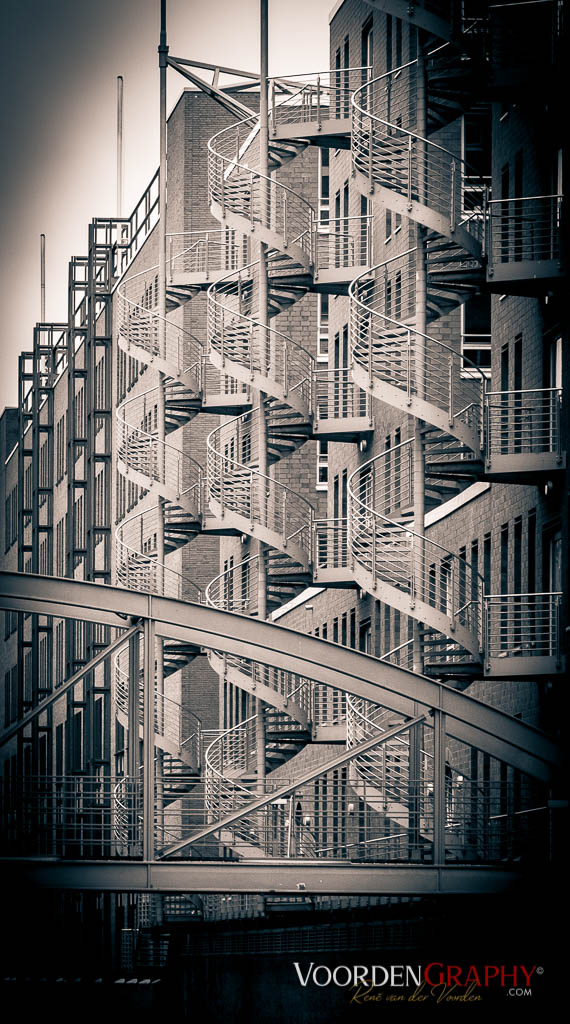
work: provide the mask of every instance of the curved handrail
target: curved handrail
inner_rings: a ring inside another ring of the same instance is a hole
[[[477,202],[462,188],[466,177],[479,180],[483,198],[483,183],[478,173],[469,167],[461,157],[416,131],[409,100],[418,63],[414,60],[365,83],[354,92],[351,101],[353,115],[352,136],[352,156],[354,168],[376,184],[385,188],[387,203],[391,192],[404,196],[409,204],[416,202],[413,217],[451,237],[459,226],[468,226],[462,237],[463,244],[468,244],[468,236],[472,237],[471,247],[474,255],[479,255],[483,229],[484,202]],[[436,222],[426,214],[430,210],[445,220]]]
[[[302,558],[304,564],[308,565],[311,560],[311,529],[313,506],[308,500],[287,485],[258,470],[254,464],[249,464],[235,457],[230,446],[237,438],[237,426],[251,421],[252,412],[232,418],[214,429],[207,437],[208,462],[207,489],[213,513],[234,513],[247,521],[240,525],[247,534],[255,525],[275,533],[276,546],[285,552],[290,545],[295,545],[294,553]],[[255,459],[255,439],[248,433],[250,456]],[[227,451],[224,436],[228,438]]]
[[[162,506],[156,504],[139,511],[121,521],[115,528],[117,575],[118,582],[130,589],[132,583],[139,589],[160,595],[181,599],[189,597],[189,593],[193,595],[191,599],[203,604],[205,597],[204,592],[189,576],[159,561],[157,552],[144,551],[144,535],[152,535],[161,526]],[[144,520],[151,516],[150,525]]]
[[[148,431],[129,423],[123,416],[126,409],[132,399],[117,406],[116,415],[119,426],[118,457],[130,471],[136,471],[146,478],[150,487],[154,483],[170,488],[165,496],[171,499],[170,489],[177,498],[184,497],[194,501],[198,512],[200,508],[203,468],[195,459]]]
[[[287,335],[242,310],[242,274],[247,271],[253,273],[258,264],[257,260],[238,271],[232,271],[208,287],[208,334],[210,346],[210,360],[215,353],[222,369],[228,360],[233,365],[234,373],[242,371],[239,377],[245,383],[250,383],[255,372],[261,376],[264,390],[277,398],[290,398],[293,405],[298,406],[300,411],[310,416],[311,404],[311,388],[315,362],[313,356],[305,347],[294,341]],[[227,301],[221,301],[220,294]]]
[[[349,286],[351,351],[356,382],[371,393],[378,387],[382,390],[377,396],[401,409],[403,398],[415,414],[457,437],[478,453],[481,447],[481,410],[486,379],[480,368],[456,349],[416,328],[414,324],[415,305],[415,260],[417,249],[413,247],[357,276]],[[392,315],[392,306],[403,311],[414,309],[402,320]],[[386,277],[382,289],[382,271]]]
[[[348,477],[349,533],[349,546],[356,564],[364,572],[372,590],[381,585],[389,588],[392,602],[399,604],[403,610],[427,622],[431,611],[431,625],[444,631],[447,637],[457,634],[458,640],[442,639],[441,645],[447,655],[450,649],[460,655],[457,644],[465,644],[474,656],[478,656],[481,648],[481,614],[484,583],[482,577],[464,560],[437,542],[414,530],[408,523],[377,510],[378,497],[385,493],[392,497],[389,485],[382,491],[375,487],[375,476],[384,477],[386,466],[394,455],[391,448],[364,463]],[[396,592],[409,597],[410,605],[397,601]],[[376,475],[376,465],[381,467]]]
[[[225,217],[229,211],[251,230],[257,226],[268,243],[273,244],[279,237],[308,267],[312,261],[311,244],[311,226],[314,219],[314,210],[310,203],[292,188],[263,173],[245,161],[244,156],[249,152],[248,160],[255,161],[258,149],[259,118],[253,115],[223,129],[208,141],[208,169],[210,201],[220,207]]]

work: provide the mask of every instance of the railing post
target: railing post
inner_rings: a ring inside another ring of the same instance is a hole
[[[250,377],[253,381],[255,375],[254,372],[254,328],[253,324],[250,324]],[[262,362],[260,354],[260,374],[261,372]]]
[[[284,397],[287,398],[288,392],[288,345],[285,341],[283,357],[284,358],[283,369],[283,379]]]
[[[449,420],[449,425],[453,426],[454,421],[453,404],[454,399],[453,388],[453,356],[451,353],[448,358],[449,390],[449,406],[448,410]]]
[[[272,132],[275,133],[276,129],[276,99],[275,80],[271,80],[270,86],[271,100],[271,118]]]
[[[455,589],[456,575],[454,559],[452,557],[450,565],[450,578],[449,582],[450,590],[450,604],[451,608],[450,621],[450,631],[455,632],[455,623],[456,607],[459,603],[456,599]]]
[[[411,388],[411,332],[408,328],[407,335],[407,405],[410,406],[412,401]]]
[[[369,122],[369,140],[368,163],[369,193],[370,194],[374,193],[373,172],[373,154],[372,150],[373,138],[373,123],[371,115],[368,116]]]
[[[371,561],[372,567],[373,585],[373,589],[376,590],[376,520],[377,519],[373,518],[372,535],[372,551],[371,553],[372,557]]]
[[[318,130],[320,131],[322,126],[321,117],[321,97],[320,74],[317,77],[317,122]]]
[[[286,550],[287,547],[286,525],[287,521],[287,491],[285,488],[283,492],[282,503],[282,535],[283,545]]]
[[[487,256],[487,249],[488,215],[488,203],[489,193],[488,186],[485,185],[483,193],[483,217],[482,240],[482,252],[481,254],[483,258]]]
[[[484,458],[486,458],[485,418],[486,406],[486,395],[487,381],[485,378],[482,383],[481,390],[480,424],[480,447]]]
[[[283,193],[283,242],[284,248],[288,248],[288,220],[287,197],[287,193],[285,190]]]
[[[207,279],[209,272],[209,243],[210,239],[209,232],[206,232],[206,236],[205,241],[206,241],[205,264],[205,275]]]
[[[251,230],[254,231],[254,191],[253,187],[254,177],[253,170],[250,173],[250,220]]]
[[[408,211],[410,211],[412,206],[412,156],[413,152],[412,147],[412,138],[410,134],[408,137],[408,178],[407,191]]]
[[[250,517],[250,526],[253,531],[254,524],[254,479],[253,472],[250,472],[249,487],[249,495]]]
[[[561,399],[562,397],[560,392],[551,392],[551,404],[554,403],[554,414],[553,418],[554,422],[556,437],[556,453],[557,463],[561,465],[562,459],[561,419]]]
[[[148,616],[144,621],[144,661],[143,684],[143,861],[154,861],[154,823],[155,801],[154,766],[154,707],[153,702],[155,663],[155,625],[152,616],[152,597],[148,597]]]
[[[445,736],[445,717],[441,709],[435,708],[433,712],[434,726],[434,785],[433,860],[434,866],[442,866],[445,862],[445,825],[446,819]]]
[[[450,168],[450,232],[453,234],[455,230],[455,198],[456,176],[456,160],[452,158]]]
[[[372,327],[370,320],[369,320],[368,343],[368,365],[369,387],[371,391],[373,387],[373,350]]]
[[[490,636],[490,602],[483,592],[482,595],[482,645],[483,651],[482,651],[487,671],[489,670],[490,666],[489,646]]]
[[[220,158],[221,178],[221,200],[222,214],[222,218],[224,221],[226,216],[225,207],[225,187],[224,166],[224,162],[222,158]]]

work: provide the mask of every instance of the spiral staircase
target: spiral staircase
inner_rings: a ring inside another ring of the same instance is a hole
[[[258,584],[262,559],[269,614],[309,585],[356,586],[419,623],[417,634],[380,659],[410,669],[420,658],[427,672],[461,687],[484,672],[483,581],[464,559],[428,538],[413,516],[418,475],[413,436],[358,466],[348,481],[348,520],[317,522],[309,500],[281,482],[270,468],[312,438],[359,442],[372,432],[371,398],[419,420],[425,456],[425,511],[433,511],[485,474],[485,378],[462,354],[459,337],[450,341],[440,322],[485,283],[483,190],[460,157],[432,138],[461,114],[481,70],[471,44],[446,17],[447,5],[430,5],[430,10],[383,0],[381,8],[413,21],[427,33],[427,55],[370,81],[368,67],[279,80],[287,98],[277,104],[273,88],[269,140],[269,176],[260,172],[259,120],[255,115],[218,132],[208,143],[209,207],[223,228],[183,237],[183,252],[171,251],[167,274],[168,319],[162,320],[151,306],[155,268],[124,282],[120,289],[119,347],[164,377],[164,442],[156,435],[156,389],[126,399],[117,410],[119,470],[143,495],[142,507],[117,527],[117,575],[126,586],[187,598],[193,585],[165,559],[200,532],[254,539],[265,547],[222,573],[208,585],[204,598],[213,607],[258,616]],[[376,704],[323,695],[309,679],[214,650],[208,653],[211,666],[225,680],[260,701],[258,713],[215,736],[204,751],[205,807],[210,823],[236,807],[245,809],[241,821],[217,835],[221,846],[238,847],[240,858],[279,855],[265,822],[246,809],[261,784],[269,793],[287,770],[294,783],[297,755],[328,728],[346,720],[347,747],[386,732],[396,720]],[[399,736],[374,753],[354,758],[345,780],[354,798],[363,799],[381,823],[384,857],[422,856],[430,841],[429,807],[433,750],[411,751],[412,737]],[[353,180],[360,191],[418,226],[418,244],[378,264],[371,260],[370,219],[362,218],[355,235],[344,233],[349,219],[327,231],[306,199],[273,175],[311,144],[352,149]],[[350,296],[351,366],[320,371],[310,351],[271,323],[311,290]],[[301,857],[362,855],[369,841],[344,834],[332,842],[302,827],[289,810],[289,843]],[[205,468],[176,447],[176,431],[202,410],[231,416],[209,433]],[[185,304],[207,287],[207,344],[203,345],[179,323]],[[252,260],[247,239],[267,246],[267,323],[259,316],[260,266]],[[165,677],[201,652],[175,645],[165,652]],[[157,745],[184,762],[183,744],[168,747],[157,727]],[[260,735],[267,774],[259,781]],[[259,451],[261,426],[266,432],[266,454]],[[156,540],[164,523],[163,554]],[[458,830],[449,807],[448,829]],[[418,118],[425,93],[425,119]],[[262,409],[251,392],[264,396]]]

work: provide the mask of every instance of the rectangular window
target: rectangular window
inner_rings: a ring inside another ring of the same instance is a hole
[[[500,590],[501,594],[507,594],[509,585],[508,572],[508,555],[509,533],[508,523],[501,525],[500,536]]]
[[[319,228],[328,230],[328,226],[330,207],[330,154],[328,148],[319,148],[319,197],[318,201],[319,221]]]
[[[393,66],[392,59],[392,47],[393,49],[392,32],[393,22],[392,15],[387,14],[386,17],[386,35],[385,39],[386,43],[386,71],[390,72]]]
[[[329,317],[329,296],[325,294],[319,295],[318,310],[317,345],[317,359],[321,362],[328,362],[329,344],[328,339]]]
[[[328,490],[328,441],[317,441],[317,490]]]
[[[483,294],[470,297],[461,307],[461,333],[462,353],[465,360],[462,370],[462,375],[478,377],[477,368],[489,378],[491,374],[491,298],[489,294]]]
[[[65,414],[62,414],[56,425],[56,484],[60,482],[63,478],[65,473],[66,451],[66,421]]]
[[[395,67],[399,68],[403,65],[402,46],[402,22],[400,18],[395,18],[395,40],[396,46]]]
[[[483,572],[485,593],[490,595],[491,591],[491,534],[487,533],[484,537],[483,548]]]
[[[536,592],[536,509],[531,509],[528,514],[527,537],[527,587],[528,593],[532,594]]]
[[[373,16],[371,15],[363,25],[361,37],[361,65],[363,69],[362,78],[363,82],[367,81],[367,77],[371,77],[371,71],[373,63]],[[366,68],[370,68],[370,72],[367,73]]]

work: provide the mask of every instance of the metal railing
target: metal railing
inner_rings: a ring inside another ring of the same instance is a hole
[[[257,525],[275,534],[275,546],[284,551],[290,550],[307,568],[311,561],[312,505],[303,496],[267,475],[260,473],[255,464],[255,438],[252,429],[252,413],[236,417],[214,429],[208,436],[207,492],[214,512],[219,505],[219,515],[235,514],[248,522],[242,525],[245,532]],[[242,461],[245,451],[248,457],[246,461]]]
[[[352,359],[359,371],[358,380],[372,392],[375,384],[388,386],[381,397],[405,413],[415,401],[422,401],[423,418],[429,419],[429,406],[445,414],[447,423],[439,415],[430,421],[436,426],[448,426],[451,435],[467,438],[473,451],[480,448],[482,394],[485,378],[480,369],[461,355],[459,335],[456,349],[414,328],[416,304],[416,249],[411,249],[372,268],[373,278],[368,274],[357,277],[350,285],[350,334]]]
[[[221,207],[223,217],[230,213],[242,220],[246,230],[260,229],[262,234],[268,232],[279,237],[285,250],[290,247],[293,254],[308,267],[312,261],[311,246],[311,229],[315,216],[312,206],[297,192],[273,178],[263,174],[257,169],[259,165],[259,118],[255,115],[217,132],[208,142],[208,176],[210,201]],[[276,238],[265,238],[271,245]]]
[[[199,382],[196,370],[200,362],[202,344],[191,332],[176,324],[170,319],[162,317],[156,308],[158,300],[158,264],[129,277],[120,283],[117,292],[118,324],[118,338],[120,346],[128,353],[133,345],[133,354],[140,358],[142,352],[148,364],[158,357],[167,364],[170,376],[175,379],[183,375],[186,386],[199,393]],[[187,250],[171,255],[174,260],[182,260]]]
[[[414,531],[409,518],[411,495],[406,486],[411,474],[404,472],[400,474],[398,489],[394,488],[392,463],[394,455],[408,463],[411,447],[408,441],[399,446],[382,453],[356,469],[348,479],[349,544],[350,558],[366,573],[372,592],[384,585],[410,597],[409,609],[412,615],[417,600],[426,606],[448,619],[447,636],[452,635],[459,624],[465,629],[464,638],[472,654],[477,656],[481,647],[481,625],[479,611],[481,605],[483,581],[465,560],[450,552],[441,545]],[[461,644],[446,640],[448,654],[461,653]]]
[[[488,273],[491,277],[495,269],[500,274],[500,265],[528,261],[556,261],[560,259],[560,237],[563,195],[554,194],[542,196],[528,196],[517,198],[488,200]]]
[[[212,275],[239,269],[251,262],[248,237],[222,227],[219,229],[172,233],[167,233],[167,272],[171,283],[177,274],[204,274],[206,278]]]
[[[348,548],[348,522],[347,518],[318,519],[314,521],[314,546],[315,564],[318,569],[332,569],[349,567]]]
[[[316,123],[320,127],[325,119],[349,118],[351,98],[354,92],[358,88],[370,77],[371,66],[335,69],[301,75],[287,76],[269,80],[270,100],[270,132],[282,125]],[[279,100],[279,92],[284,90],[290,93],[283,99]]]
[[[562,398],[562,388],[549,388],[497,392],[489,391],[484,394],[484,429],[485,451],[487,459],[494,455],[524,455],[552,453],[561,461],[562,451],[561,418]]]
[[[549,657],[559,663],[561,652],[561,614],[562,592],[549,593],[486,595],[484,599],[485,614],[484,619],[485,653],[486,659]]]
[[[372,214],[359,216],[322,218],[313,224],[313,248],[316,272],[320,271],[373,265],[373,245]]]
[[[285,398],[292,406],[309,416],[311,407],[311,384],[314,367],[314,359],[310,352],[283,333],[251,316],[251,295],[255,280],[257,264],[253,264],[241,271],[234,272],[211,285],[208,291],[208,334],[210,351],[218,356],[222,369],[227,361],[243,369],[245,381],[250,382],[256,372],[265,378],[264,389],[276,397]]]
[[[477,175],[459,156],[416,132],[417,108],[409,99],[416,94],[417,61],[412,61],[362,85],[354,94],[352,100],[352,151],[354,168],[376,184],[403,198],[410,205],[415,202],[443,218],[446,224],[445,233],[449,237],[461,226],[472,239],[471,248],[474,255],[478,255],[484,225],[483,190],[464,189],[464,180],[469,177],[471,186]],[[468,237],[462,240],[468,245]],[[419,209],[416,216],[422,217]]]
[[[261,809],[247,813],[247,805],[258,793],[257,781],[218,781],[186,771],[156,772],[154,836],[157,853],[179,840],[190,839],[197,829],[215,823],[223,815],[236,810],[242,817],[195,844],[194,851],[210,860],[227,859],[229,847],[236,856],[331,860],[397,861],[433,861],[434,802],[428,767],[421,777],[398,782],[396,762],[391,775],[398,801],[360,775],[356,779],[351,766],[329,771],[308,783],[299,783],[292,774],[266,777],[264,793],[282,792]],[[4,780],[0,787],[1,851],[4,856],[53,856],[73,859],[140,858],[142,851],[142,778],[90,776],[32,776]],[[455,771],[446,776],[445,801],[445,861],[488,864],[515,860],[521,857],[547,860],[552,812],[540,787],[517,793],[511,782],[470,780]],[[210,784],[208,800],[204,801],[204,789]]]
[[[317,422],[355,417],[360,418],[364,417],[371,418],[371,397],[364,390],[354,384],[350,368],[346,367],[321,369],[317,367],[313,372],[313,386],[312,390],[313,410]]]
[[[196,515],[200,515],[203,469],[197,461],[170,443],[162,440],[153,432],[154,425],[152,409],[148,409],[146,415],[142,415],[144,395],[139,394],[132,399],[128,399],[117,407],[116,413],[118,428],[117,449],[118,457],[129,470],[139,473],[145,480],[145,485],[150,489],[153,484],[163,485],[167,493],[163,496],[183,499],[194,507]]]
[[[157,545],[159,533],[163,526],[176,528],[178,524],[175,512],[158,505],[153,505],[135,513],[120,523],[115,530],[117,583],[130,589],[153,593],[165,597],[203,602],[204,594],[189,575],[178,570],[159,560]],[[187,524],[187,514],[181,524],[184,528]]]

